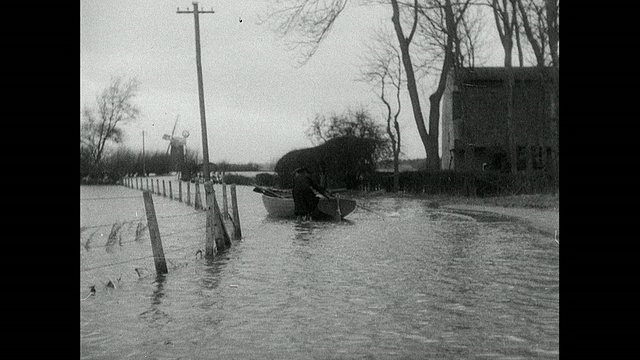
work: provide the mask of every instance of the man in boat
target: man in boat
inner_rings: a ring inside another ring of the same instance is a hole
[[[308,220],[311,218],[311,214],[316,210],[319,200],[314,193],[314,189],[324,196],[328,197],[324,188],[318,185],[312,180],[310,171],[305,167],[295,169],[294,172],[295,176],[293,190],[293,196],[295,208],[295,214],[298,220]]]

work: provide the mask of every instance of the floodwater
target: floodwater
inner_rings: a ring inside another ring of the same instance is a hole
[[[423,200],[386,198],[360,201],[360,206],[341,223],[270,219],[253,187],[237,186],[237,192],[243,239],[211,261],[201,257],[197,250],[204,250],[205,215],[181,202],[153,195],[169,273],[156,278],[148,230],[135,235],[139,224],[147,224],[141,191],[118,186],[81,186],[80,319],[80,359],[557,359],[559,355],[559,245],[553,240],[503,216],[462,214],[430,208]],[[114,223],[125,222],[118,232],[108,240]],[[219,203],[222,208],[221,187],[216,185]],[[91,285],[96,289],[95,295],[90,295]]]

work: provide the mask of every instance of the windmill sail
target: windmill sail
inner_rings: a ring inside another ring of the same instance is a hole
[[[174,123],[173,129],[169,138],[170,139],[172,139],[174,135],[177,124],[179,117],[179,115],[178,114]],[[170,142],[167,149],[166,154],[169,154],[170,149],[172,145],[170,140]],[[163,138],[164,140],[164,137]]]

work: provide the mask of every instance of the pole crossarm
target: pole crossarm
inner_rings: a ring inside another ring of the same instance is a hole
[[[212,7],[210,11],[204,10],[199,10],[198,8],[198,4],[195,0],[192,4],[194,5],[194,10],[192,11],[191,12],[187,6],[187,11],[181,11],[179,7],[177,9],[177,13],[180,14],[184,14],[188,13],[191,14],[196,12],[200,14],[201,13],[215,13],[215,10],[214,12]]]
[[[193,11],[188,11],[190,10],[184,11],[180,11],[178,7],[177,13],[180,14],[192,14],[195,12]],[[216,12],[212,10],[210,11],[202,10],[198,10],[199,15],[200,14],[205,13],[214,13]]]

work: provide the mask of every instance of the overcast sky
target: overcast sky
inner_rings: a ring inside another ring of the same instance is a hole
[[[280,39],[265,25],[258,25],[259,16],[264,15],[268,5],[266,0],[250,0],[234,1],[207,0],[198,2],[201,10],[215,10],[214,14],[199,15],[207,128],[210,162],[226,161],[236,163],[275,161],[290,150],[313,146],[305,134],[309,121],[318,113],[342,112],[349,107],[366,106],[382,121],[382,104],[368,85],[355,81],[359,74],[360,56],[372,30],[381,23],[390,23],[391,6],[360,6],[353,0],[338,18],[332,31],[313,58],[305,66],[297,67],[298,54],[287,50],[284,41]],[[176,135],[189,130],[188,148],[202,153],[202,144],[197,82],[194,22],[193,14],[176,14],[177,8],[193,10],[192,1],[182,0],[153,1],[149,0],[81,0],[80,67],[81,106],[95,107],[95,96],[109,85],[111,77],[136,78],[141,84],[135,102],[141,109],[141,117],[134,123],[125,127],[126,138],[124,146],[135,150],[142,149],[142,131],[145,131],[145,147],[147,151],[166,150],[168,142],[161,137],[170,134],[177,115]],[[425,156],[409,104],[406,99],[400,119],[406,159]],[[423,111],[428,115],[428,98],[423,96]],[[495,54],[496,62],[487,65],[499,65],[502,53]]]

